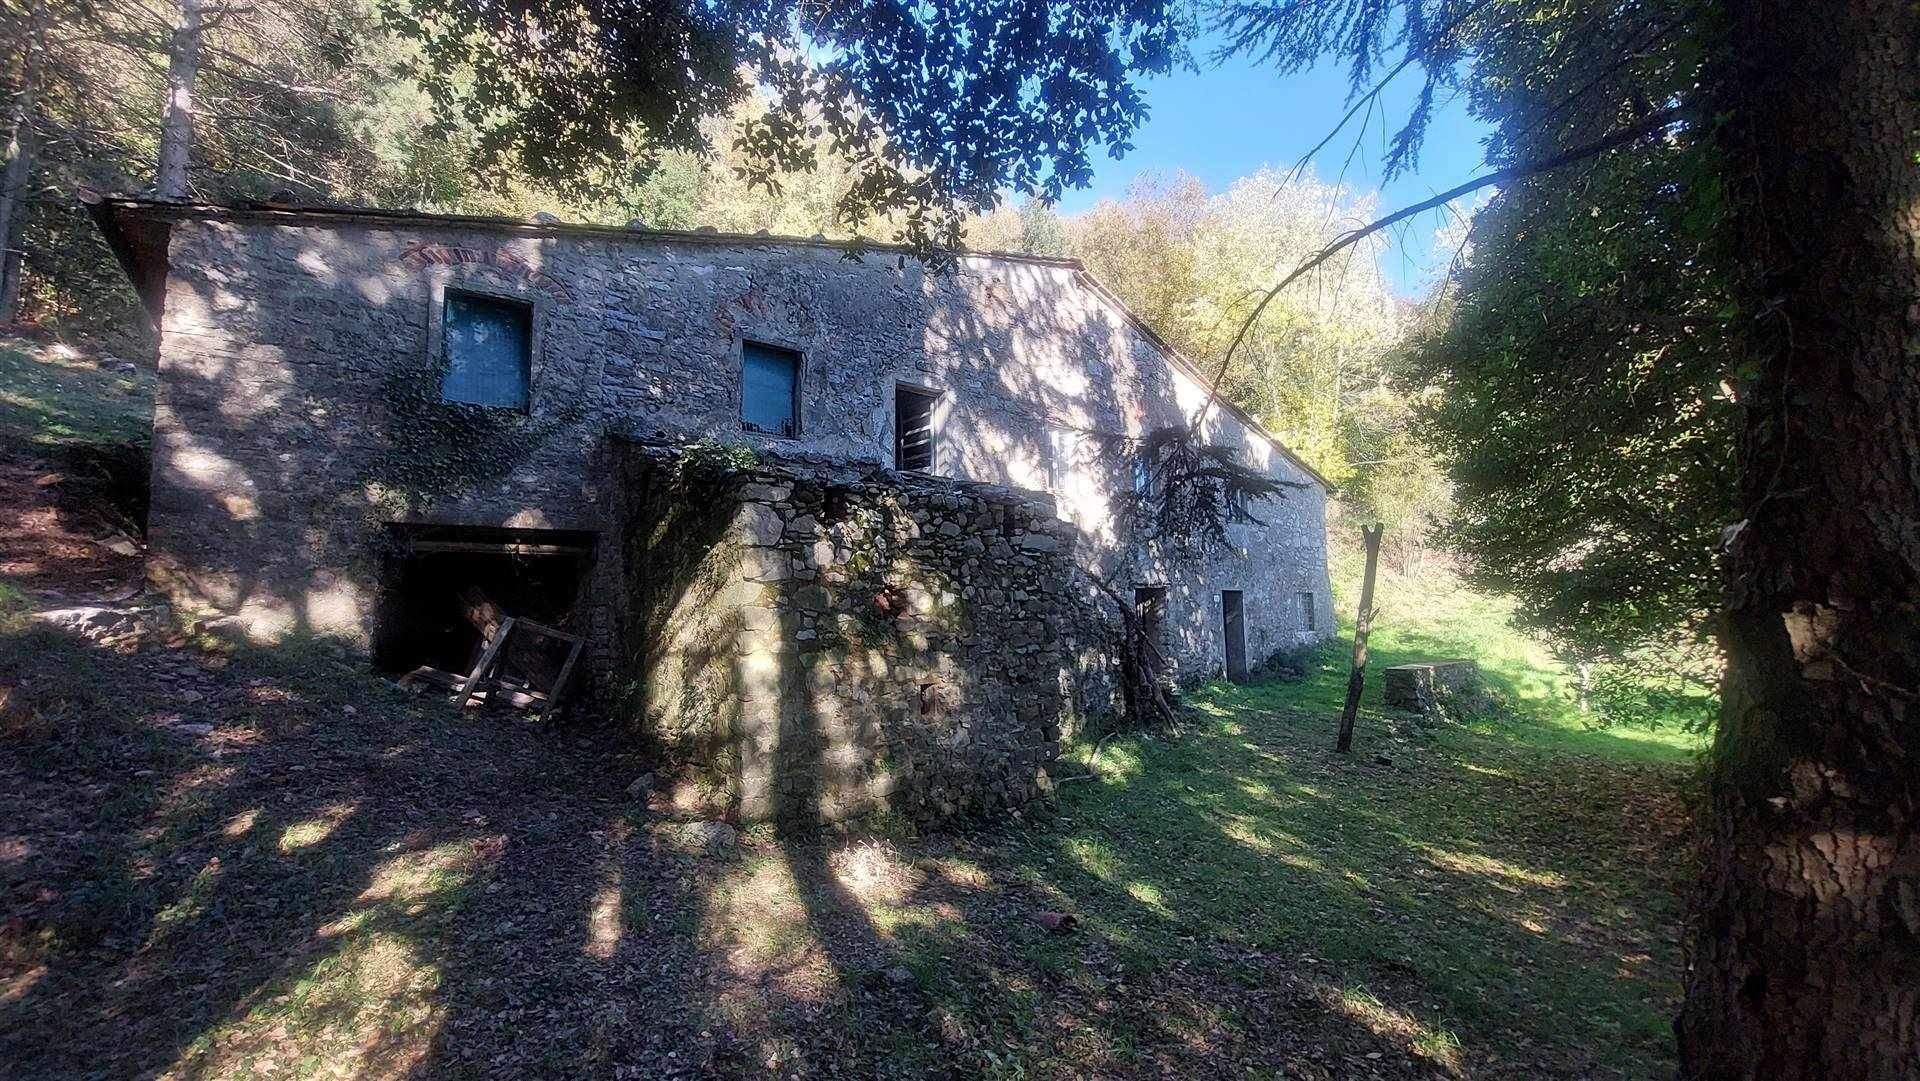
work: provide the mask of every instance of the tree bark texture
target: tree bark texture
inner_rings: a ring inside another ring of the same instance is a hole
[[[44,59],[47,12],[44,4],[33,4],[30,18],[30,27],[10,105],[4,168],[0,168],[0,323],[16,318],[19,287],[17,268],[3,253],[16,245],[13,238],[19,221],[23,218],[22,209],[34,158],[41,67]]]
[[[194,93],[198,72],[203,34],[203,0],[180,0],[180,16],[172,32],[169,44],[169,61],[166,79],[167,97],[160,135],[154,194],[160,199],[186,200],[189,192],[189,171],[193,147]]]
[[[1738,522],[1726,536],[1725,682],[1710,774],[1711,820],[1678,1036],[1684,1078],[1883,1079],[1920,1077],[1920,730],[1920,392],[1915,369],[1920,350],[1920,12],[1912,0],[1732,0],[1711,90],[1727,178],[1728,240],[1741,294],[1743,423]]]
[[[1362,526],[1362,536],[1365,553],[1365,564],[1361,596],[1357,615],[1350,676],[1335,747],[1337,752],[1348,754],[1351,750],[1358,707],[1365,686],[1365,670],[1368,660],[1368,638],[1374,613],[1373,606],[1377,566],[1384,525]]]

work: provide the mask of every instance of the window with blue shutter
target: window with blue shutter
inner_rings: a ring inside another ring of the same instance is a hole
[[[449,291],[445,296],[442,335],[446,367],[440,390],[445,401],[521,410],[528,409],[531,360],[531,310],[528,305],[503,299]]]
[[[1154,460],[1151,451],[1143,449],[1134,454],[1131,459],[1133,492],[1140,499],[1151,499],[1154,495]]]
[[[743,344],[741,414],[744,424],[754,430],[784,436],[797,436],[799,429],[799,394],[800,355],[793,351],[751,342]]]

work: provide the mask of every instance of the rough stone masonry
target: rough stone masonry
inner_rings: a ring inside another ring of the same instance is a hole
[[[764,462],[738,469],[655,448],[632,448],[622,468],[630,610],[623,666],[635,691],[644,732],[666,756],[699,772],[740,819],[841,820],[884,811],[922,822],[1022,805],[1046,787],[1068,702],[1070,643],[1084,618],[1074,589],[1073,530],[1055,516],[1051,499],[1000,487],[899,473]]]

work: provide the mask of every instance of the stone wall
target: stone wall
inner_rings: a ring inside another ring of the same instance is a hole
[[[1265,524],[1232,526],[1230,550],[1202,563],[1163,557],[1123,534],[1112,508],[1128,487],[1128,468],[1099,449],[1109,436],[1136,436],[1192,415],[1204,387],[1072,263],[968,256],[951,275],[935,275],[889,252],[851,260],[838,248],[770,238],[712,238],[426,218],[373,221],[341,215],[149,208],[171,228],[157,397],[152,535],[156,576],[179,601],[243,615],[264,637],[297,628],[366,642],[380,582],[372,552],[387,521],[595,530],[603,536],[591,595],[615,596],[624,572],[609,543],[605,449],[616,436],[741,441],[776,455],[819,455],[874,467],[889,463],[894,386],[903,383],[940,391],[938,475],[1047,492],[1074,531],[1081,564],[1168,589],[1167,651],[1187,679],[1218,673],[1222,654],[1220,590],[1245,592],[1249,660],[1327,636],[1334,626],[1325,562],[1325,488],[1275,444],[1223,409],[1209,413],[1207,439],[1240,448],[1246,463],[1307,487],[1252,508]],[[493,414],[426,401],[444,295],[449,288],[520,298],[533,307],[535,351],[528,413]],[[801,431],[792,440],[747,433],[739,422],[739,351],[746,340],[784,346],[803,353]],[[611,613],[603,603],[588,615],[596,644],[611,643]]]
[[[1068,701],[1069,634],[1083,616],[1074,586],[1073,530],[1055,517],[1051,499],[993,486],[836,465],[742,461],[735,453],[687,454],[655,447],[627,446],[618,450],[619,531],[626,574],[620,617],[622,712],[667,758],[698,772],[737,818],[794,821],[840,820],[884,811],[922,822],[1019,805],[1046,786]]]

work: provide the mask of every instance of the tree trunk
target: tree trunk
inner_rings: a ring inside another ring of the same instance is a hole
[[[1384,525],[1362,526],[1365,561],[1362,590],[1356,622],[1350,677],[1335,748],[1339,753],[1350,753],[1358,707],[1365,686],[1365,670],[1368,659],[1368,638],[1374,613],[1373,604],[1377,566]]]
[[[171,35],[166,83],[168,96],[160,135],[155,190],[156,198],[185,201],[188,197],[189,168],[192,154],[194,109],[193,94],[197,78],[203,33],[202,0],[180,0],[180,17]]]
[[[1883,1079],[1920,1077],[1920,605],[1920,257],[1920,9],[1909,0],[1731,0],[1721,65],[1713,74],[1735,268],[1740,276],[1745,420],[1741,444],[1740,523],[1728,531],[1723,635],[1729,661],[1710,774],[1712,821],[1678,1040],[1685,1078]]]
[[[0,324],[16,319],[19,288],[17,264],[6,253],[14,244],[14,234],[19,221],[33,163],[40,73],[45,48],[46,4],[36,2],[32,7],[30,28],[9,113],[4,169],[0,169]]]

